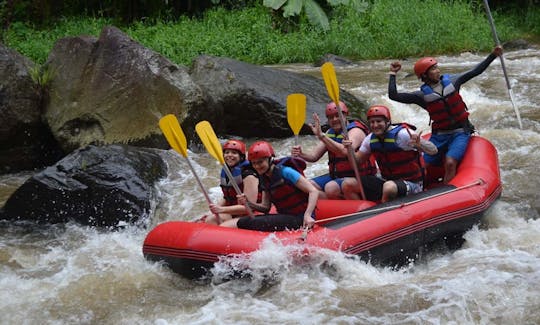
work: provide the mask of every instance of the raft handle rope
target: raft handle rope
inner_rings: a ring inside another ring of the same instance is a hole
[[[398,208],[401,208],[430,199],[450,193],[469,188],[474,186],[479,185],[485,184],[485,181],[480,178],[477,180],[469,184],[449,190],[444,192],[438,193],[432,196],[422,198],[412,201],[396,205],[389,206],[381,208],[363,211],[353,213],[345,215],[328,218],[320,220],[316,220],[315,223],[331,221],[349,217],[354,216],[360,216],[364,214],[370,214],[380,212],[384,212]]]

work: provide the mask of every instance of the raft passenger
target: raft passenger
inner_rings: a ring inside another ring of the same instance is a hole
[[[355,156],[360,163],[369,159],[371,154],[375,157],[381,173],[381,178],[374,176],[365,176],[373,179],[369,184],[378,183],[378,189],[374,189],[372,185],[369,189],[364,189],[372,192],[381,193],[380,202],[386,202],[398,197],[421,192],[423,188],[423,168],[420,155],[424,152],[433,155],[437,153],[437,147],[429,141],[422,139],[420,134],[414,132],[415,127],[405,123],[397,124],[392,124],[390,112],[386,106],[377,105],[369,108],[367,114],[368,121],[372,132],[365,138]],[[353,178],[346,178],[343,187],[346,199],[359,199],[357,181]]]
[[[273,203],[278,213],[259,215],[255,217],[241,217],[223,222],[222,226],[264,231],[279,231],[287,229],[297,229],[301,227],[312,227],[315,222],[314,215],[319,191],[296,169],[284,164],[285,160],[279,163],[274,159],[275,155],[274,150],[270,143],[263,141],[257,141],[248,149],[251,164],[259,176],[260,187],[262,191],[262,203],[257,203],[252,199],[246,197],[251,208],[264,213],[268,213]],[[238,199],[241,203],[244,198]]]
[[[425,155],[426,166],[433,165],[442,165],[444,156],[444,164],[445,171],[443,182],[447,183],[455,176],[458,162],[462,160],[471,135],[474,131],[474,126],[469,122],[467,107],[459,92],[461,85],[480,74],[493,62],[496,57],[502,55],[502,47],[497,46],[487,57],[472,70],[459,74],[447,74],[441,75],[437,60],[431,57],[426,57],[417,61],[414,66],[414,71],[417,76],[424,83],[419,90],[411,93],[405,93],[397,92],[396,83],[396,74],[401,68],[400,61],[391,63],[389,76],[388,93],[390,99],[403,103],[409,104],[414,103],[428,111],[431,120],[432,134],[430,140],[438,147],[438,153],[434,155]]]
[[[222,167],[220,178],[220,186],[223,193],[223,197],[218,204],[209,204],[210,210],[213,214],[206,217],[204,222],[212,224],[218,224],[215,215],[218,214],[221,222],[249,214],[244,204],[239,204],[237,198],[237,194],[231,182],[235,182],[248,199],[256,202],[260,196],[258,190],[258,177],[256,172],[252,169],[250,164],[246,157],[246,147],[245,143],[239,140],[228,140],[223,145],[224,160],[229,168],[234,179],[230,180]]]
[[[317,162],[327,151],[329,172],[310,180],[320,192],[319,198],[324,199],[343,199],[343,193],[341,188],[344,177],[355,177],[354,170],[348,159],[348,148],[343,145],[342,123],[340,121],[339,114],[335,102],[327,103],[325,111],[326,116],[330,127],[325,134],[322,131],[319,115],[314,112],[313,117],[314,123],[310,124],[313,133],[321,141],[309,152],[304,152],[301,146],[297,145],[292,147],[291,154],[294,157],[299,157],[308,162]],[[360,120],[349,120],[347,126],[348,137],[354,150],[357,150],[360,145],[369,131],[368,127]],[[360,175],[375,175],[377,170],[375,166],[368,160],[359,166]],[[345,118],[349,115],[349,111],[346,105],[340,101],[339,105]]]

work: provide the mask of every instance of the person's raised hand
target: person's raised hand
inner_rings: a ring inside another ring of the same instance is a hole
[[[493,50],[492,53],[497,56],[498,56],[502,55],[503,51],[503,49],[501,45],[497,45]]]
[[[395,61],[390,64],[390,71],[394,73],[397,73],[401,68],[401,63],[399,61]]]
[[[317,113],[313,113],[313,120],[314,122],[310,124],[310,126],[314,135],[320,138],[322,135],[322,131],[321,126],[320,119]]]

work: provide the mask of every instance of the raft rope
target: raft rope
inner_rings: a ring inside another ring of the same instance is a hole
[[[369,214],[388,211],[393,209],[400,208],[424,201],[430,199],[450,193],[461,190],[469,188],[477,185],[481,185],[485,183],[480,177],[478,180],[469,184],[459,187],[443,192],[438,193],[431,196],[426,197],[400,204],[385,207],[376,209],[372,209],[353,213],[320,220],[316,220],[315,223],[331,221],[352,216],[360,216],[364,214]]]

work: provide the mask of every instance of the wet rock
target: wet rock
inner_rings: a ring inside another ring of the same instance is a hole
[[[342,57],[332,54],[325,54],[324,56],[320,58],[317,62],[315,62],[314,66],[319,67],[323,65],[323,64],[327,62],[331,62],[334,66],[349,66],[354,64],[352,61],[346,58]]]
[[[117,227],[127,223],[141,223],[147,219],[154,199],[154,183],[166,175],[166,167],[156,150],[139,148],[123,145],[114,145],[98,147],[92,145],[78,150],[67,156],[56,164],[34,175],[16,190],[7,201],[2,210],[1,218],[11,220],[27,220],[42,223],[59,223],[74,221],[84,225],[103,227]]]
[[[41,119],[41,87],[33,81],[29,71],[34,68],[34,63],[23,56],[0,43],[0,174],[10,173],[44,167],[60,159],[62,154],[48,127]]]
[[[306,122],[310,122],[313,111],[323,115],[325,107],[330,100],[323,80],[309,75],[267,67],[250,64],[228,58],[208,56],[204,55],[196,59],[190,72],[193,79],[206,93],[216,108],[209,117],[210,121],[218,133],[232,134],[247,137],[274,137],[278,138],[289,137],[293,134],[288,124],[286,114],[286,100],[288,95],[292,93],[301,93],[306,95],[307,103]],[[345,102],[351,111],[360,112],[366,108],[367,104],[346,91],[340,90],[340,99]],[[302,129],[302,133],[312,133],[306,124]]]
[[[158,127],[158,119],[169,113],[176,114],[181,122],[192,112],[196,112],[207,107],[204,95],[197,85],[191,80],[186,67],[176,65],[166,58],[131,39],[125,33],[114,27],[105,27],[98,38],[84,36],[64,38],[57,41],[49,56],[47,64],[55,71],[55,77],[50,86],[50,100],[46,108],[45,117],[54,135],[64,150],[68,152],[89,144],[102,144],[123,143],[140,146],[164,148],[168,147]]]

